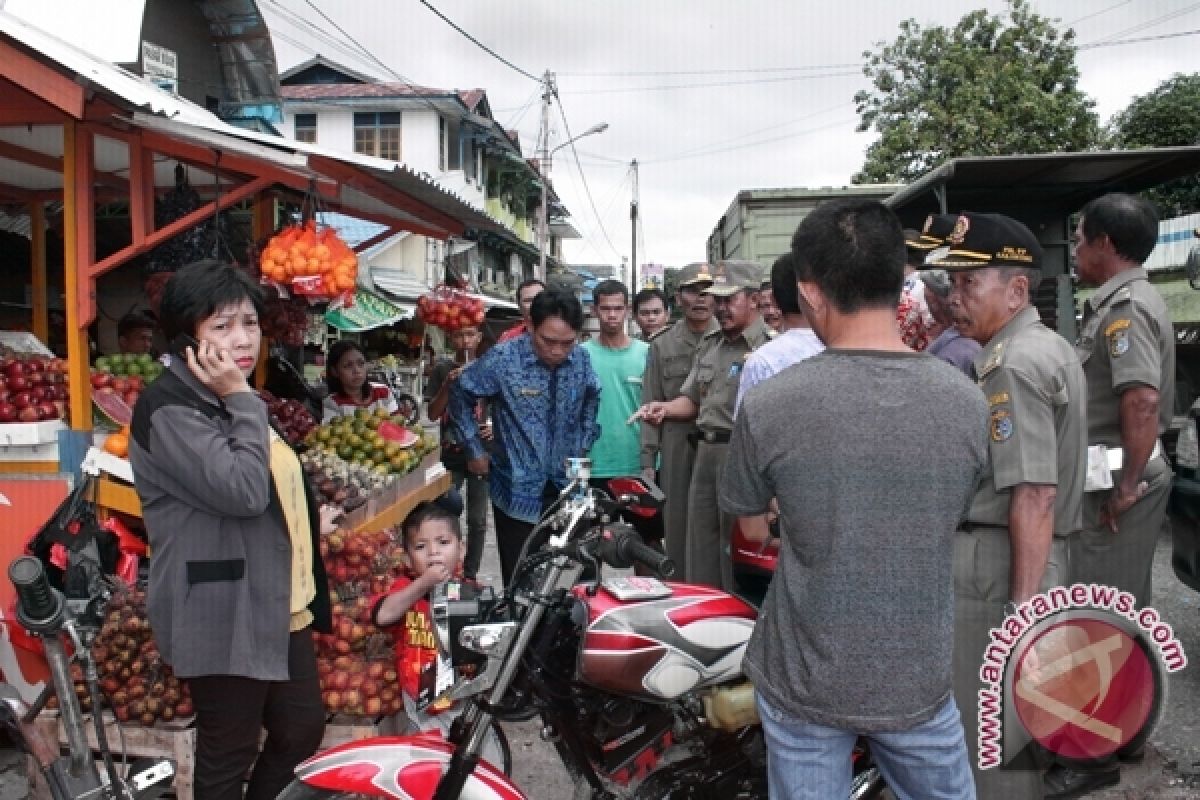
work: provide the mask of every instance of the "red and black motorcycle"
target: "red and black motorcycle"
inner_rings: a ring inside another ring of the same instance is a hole
[[[605,566],[625,570],[638,564],[665,578],[675,567],[663,554],[645,545],[629,525],[608,522],[628,507],[654,505],[662,496],[635,480],[615,487],[616,498],[588,487],[589,461],[571,461],[571,483],[532,534],[527,551],[503,597],[493,598],[488,590],[467,598],[458,586],[436,592],[430,605],[439,643],[455,668],[456,682],[441,696],[465,702],[466,707],[446,738],[428,734],[360,740],[325,751],[304,762],[279,800],[309,800],[344,795],[443,800],[458,798],[511,800],[526,797],[501,770],[479,758],[492,723],[540,717],[544,730],[576,784],[576,800],[610,798],[637,800],[767,798],[766,750],[751,687],[740,667],[757,615],[753,606],[720,590],[629,575],[604,575]],[[853,798],[876,797],[884,785],[878,771],[865,757],[857,760]]]

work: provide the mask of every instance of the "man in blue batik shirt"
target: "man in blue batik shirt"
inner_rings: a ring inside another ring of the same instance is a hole
[[[566,484],[565,458],[585,456],[601,432],[596,420],[601,385],[585,350],[576,344],[583,325],[583,310],[575,295],[549,289],[535,297],[530,312],[531,334],[496,345],[477,361],[465,368],[450,392],[449,415],[461,433],[469,473],[490,476],[490,489],[503,581],[509,583],[524,543],[542,512],[544,500],[556,497],[558,490]],[[473,411],[479,399],[490,401],[494,435],[490,458],[481,438]]]

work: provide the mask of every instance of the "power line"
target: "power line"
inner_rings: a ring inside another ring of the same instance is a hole
[[[415,96],[422,100],[435,114],[440,116],[440,111],[428,97],[424,97],[416,86],[406,78],[386,64],[363,45],[316,5],[312,0],[305,0],[307,4],[357,48],[364,55],[408,88],[414,91]]]
[[[1151,19],[1147,21],[1116,32],[1097,41],[1100,42],[1113,42],[1126,35],[1140,32],[1168,21],[1187,14],[1195,10],[1200,7],[1200,3],[1195,3],[1185,8]]]
[[[675,90],[682,89],[712,88],[734,86],[756,85],[833,77],[862,76],[861,70],[851,70],[845,71],[816,74],[787,76],[736,81],[660,85],[654,86],[602,88],[598,89],[566,90],[566,94],[581,95]]]
[[[313,36],[322,42],[357,62],[366,63],[361,54],[344,43],[331,36],[325,31],[316,26],[309,20],[284,6],[277,0],[266,0],[280,16],[280,20],[289,24],[294,28]],[[310,44],[304,44],[297,41],[279,31],[272,30],[272,36],[277,35],[306,52],[320,53]]]
[[[851,123],[844,120],[838,120],[830,123],[805,130],[759,140],[743,144],[690,153],[685,155],[670,156],[656,159],[639,160],[640,165],[655,165],[708,156],[753,147],[784,140],[796,138]]]
[[[590,72],[560,72],[560,76],[589,78],[626,77],[652,77],[698,75],[759,73],[805,71],[832,69],[859,68],[860,63],[848,62],[829,64],[768,67],[722,68],[690,70],[646,71]]]
[[[509,61],[481,42],[450,19],[426,0],[419,0],[423,5],[459,33],[491,56],[515,71],[530,79],[540,83],[540,79]]]
[[[557,88],[553,91],[564,127],[564,131],[567,136],[578,173],[591,209],[596,218],[597,224],[604,238],[614,255],[620,257],[620,253],[613,244],[604,224],[597,211],[595,203],[576,151],[575,146],[568,122],[563,109],[561,99],[558,95]]]
[[[1078,46],[1076,50],[1085,50],[1139,43],[1184,37],[1200,34],[1200,29],[1193,29],[1193,30],[1141,37],[1120,40],[1108,41],[1102,41]]]
[[[1063,26],[1067,28],[1072,28],[1079,23],[1088,20],[1106,13],[1129,3],[1133,0],[1122,0],[1113,5],[1098,11],[1092,12],[1067,23]]]

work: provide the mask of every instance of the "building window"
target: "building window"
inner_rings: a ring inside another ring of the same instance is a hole
[[[448,132],[445,118],[439,115],[438,120],[439,154],[439,170],[443,172],[447,171],[448,167],[447,161],[448,155]]]
[[[360,112],[353,115],[354,135],[354,150],[358,153],[396,161],[401,161],[401,112]]]
[[[315,143],[317,139],[317,115],[314,113],[296,114],[294,121],[294,134],[296,141],[311,143]]]

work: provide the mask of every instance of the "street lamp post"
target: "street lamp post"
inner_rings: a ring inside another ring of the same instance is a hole
[[[548,233],[548,183],[551,163],[554,153],[578,140],[591,135],[602,133],[609,127],[607,123],[598,123],[576,136],[548,151],[543,164],[539,165],[542,171],[539,225],[539,268],[537,277],[541,280],[546,280]]]

